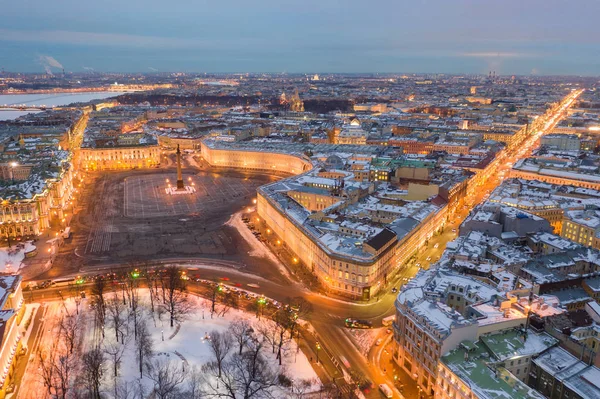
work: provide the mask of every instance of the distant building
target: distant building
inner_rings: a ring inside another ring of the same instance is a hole
[[[581,142],[579,136],[574,134],[549,134],[544,136],[540,140],[540,145],[549,147],[554,148],[558,150],[565,151],[580,151]]]
[[[113,137],[109,137],[95,140],[93,145],[82,146],[81,151],[81,159],[82,167],[87,170],[133,169],[155,167],[160,164],[160,149],[156,137],[145,134],[128,133]]]

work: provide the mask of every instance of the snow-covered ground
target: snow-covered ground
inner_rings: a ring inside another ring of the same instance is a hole
[[[149,309],[142,312],[147,318],[147,326],[151,334],[153,351],[153,361],[170,362],[173,366],[189,372],[195,368],[200,371],[201,366],[214,359],[210,347],[210,336],[213,331],[224,332],[228,331],[233,321],[243,319],[248,320],[258,336],[258,331],[265,327],[265,323],[273,323],[263,318],[260,322],[253,314],[233,309],[228,310],[224,315],[211,318],[210,311],[210,303],[203,299],[190,295],[190,299],[194,304],[193,310],[179,326],[169,327],[169,314],[163,314],[161,318],[151,316]],[[265,346],[262,352],[274,371],[283,372],[295,381],[309,380],[312,386],[311,390],[318,390],[321,384],[309,361],[293,340],[284,345],[283,363],[280,367],[270,344]],[[117,384],[121,385],[142,386],[144,392],[149,393],[152,389],[153,383],[145,374],[141,379],[136,354],[136,345],[130,325],[130,336],[127,340]],[[83,335],[86,337],[82,352],[91,349],[102,340],[99,334],[88,331]],[[112,370],[109,365],[104,382],[104,391],[109,393],[114,391],[114,382]],[[115,333],[109,322],[107,322],[104,341],[101,345],[115,341],[114,337]],[[140,298],[144,308],[149,308],[150,300],[148,290],[141,290]],[[282,392],[277,396],[285,399],[288,395]],[[93,329],[93,323],[87,323],[89,329]],[[88,317],[93,318],[92,314]]]
[[[359,350],[364,356],[368,355],[370,349],[374,344],[378,335],[379,335],[384,328],[376,328],[372,329],[345,329],[351,337],[355,344]]]
[[[0,248],[0,272],[5,273],[14,273],[18,271],[22,266],[22,262],[25,257],[25,253],[35,250],[36,247],[29,241],[24,242],[16,244],[10,247],[6,247]]]
[[[265,244],[255,237],[242,220],[242,212],[239,212],[232,215],[225,225],[235,228],[242,237],[253,249],[248,253],[250,256],[266,258],[272,261],[278,268],[283,275],[289,278],[290,276],[287,269]]]

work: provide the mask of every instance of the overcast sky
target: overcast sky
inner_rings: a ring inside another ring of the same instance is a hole
[[[57,72],[61,64],[68,72],[85,70],[137,72],[168,71],[222,72],[415,72],[484,73],[494,69],[499,74],[571,74],[600,75],[600,0],[415,0],[408,2],[401,0],[211,0],[4,0],[0,13],[0,67],[11,71],[42,72],[45,64]]]

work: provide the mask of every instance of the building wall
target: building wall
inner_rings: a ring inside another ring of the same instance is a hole
[[[479,397],[472,392],[470,387],[463,382],[453,371],[442,363],[439,362],[438,370],[437,387],[435,391],[434,399],[471,399]]]
[[[408,186],[408,190],[406,198],[408,200],[417,200],[422,201],[427,199],[438,194],[440,190],[439,186],[434,184],[421,184],[409,182]]]
[[[543,136],[540,140],[540,145],[544,145],[549,146],[556,147],[560,150],[569,151],[579,151],[581,143],[579,137],[575,135],[563,134],[551,134]]]
[[[336,196],[330,195],[324,195],[313,193],[301,191],[295,191],[293,190],[288,192],[288,195],[305,208],[312,212],[322,210],[342,200],[341,198]]]
[[[57,179],[49,179],[44,182],[47,190],[30,198],[15,200],[0,200],[0,238],[8,237],[15,238],[31,237],[39,235],[43,230],[49,227],[52,220],[56,220],[64,228],[69,222],[67,218],[68,210],[73,208],[73,196],[74,190],[73,183],[74,173],[71,167],[67,167]]]
[[[581,224],[567,218],[565,218],[562,225],[562,231],[560,232],[560,236],[581,244],[585,246],[588,246],[596,248],[600,248],[597,246],[599,242],[596,238],[596,230],[583,224]]]
[[[0,398],[4,397],[6,388],[12,381],[15,365],[15,360],[18,355],[22,345],[22,332],[20,326],[25,310],[24,301],[21,288],[20,278],[16,285],[14,292],[10,293],[3,307],[2,311],[13,311],[12,316],[6,321],[6,325],[4,331],[4,335],[1,340],[2,345],[0,348]]]
[[[589,181],[579,180],[564,178],[556,176],[545,175],[532,172],[528,172],[519,170],[513,168],[510,170],[509,175],[510,178],[517,178],[529,180],[537,180],[553,184],[560,185],[571,185],[579,187],[590,188],[596,190],[600,190],[600,183],[591,182]]]
[[[1,237],[19,237],[39,234],[40,230],[40,218],[37,203],[33,201],[12,203],[5,200],[0,207],[0,233]]]
[[[396,301],[396,320],[394,326],[394,336],[397,350],[395,362],[409,374],[426,393],[430,394],[436,389],[437,375],[437,369],[440,357],[457,347],[462,342],[466,340],[474,341],[477,334],[478,326],[476,322],[463,326],[452,327],[448,335],[435,332],[435,328],[424,323],[428,323],[410,310],[410,304],[403,304]]]
[[[386,254],[371,261],[359,261],[335,255],[326,251],[280,210],[258,189],[257,208],[259,214],[273,231],[278,235],[289,250],[294,253],[307,268],[314,272],[326,289],[347,296],[355,298],[368,298],[376,292],[377,283],[381,283],[389,270],[394,256],[394,249],[389,250]]]
[[[182,150],[188,149],[192,150],[201,149],[201,138],[174,138],[162,135],[157,136],[158,140],[160,146],[175,148],[179,145]]]
[[[87,170],[106,170],[123,169],[146,168],[155,167],[160,164],[160,147],[157,144],[148,146],[124,147],[102,148],[81,148],[81,166]]]
[[[382,254],[367,260],[355,259],[331,252],[321,245],[300,226],[286,216],[284,211],[259,188],[257,196],[257,210],[259,215],[281,240],[286,247],[297,256],[300,261],[317,276],[326,289],[355,299],[362,298],[367,299],[383,286],[387,278],[397,271],[445,222],[447,208],[443,207],[429,216],[415,229],[394,246]],[[238,150],[214,149],[202,143],[202,155],[207,162],[213,166],[265,171],[273,171],[296,174],[311,170],[312,163],[298,155]]]
[[[213,149],[203,143],[201,145],[201,153],[204,159],[212,166],[219,167],[237,168],[250,170],[267,171],[277,173],[298,174],[312,169],[312,164],[306,159],[298,155],[252,151],[221,149]]]

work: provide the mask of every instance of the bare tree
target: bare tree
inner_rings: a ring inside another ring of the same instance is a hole
[[[154,384],[153,389],[153,394],[159,399],[181,398],[181,393],[180,387],[185,379],[185,374],[182,368],[171,361],[157,361],[159,360],[153,362],[146,375]]]
[[[55,369],[54,365],[55,361],[55,357],[57,356],[58,343],[55,341],[49,349],[45,350],[39,350],[37,354],[38,356],[38,361],[40,365],[39,369],[40,375],[42,379],[44,387],[47,389],[47,393],[49,396],[53,396],[54,385],[55,377]]]
[[[89,393],[89,397],[95,399],[100,399],[100,387],[105,368],[105,361],[104,352],[98,348],[94,348],[83,354],[81,358],[82,370],[82,375]]]
[[[275,354],[277,346],[279,342],[279,332],[280,330],[274,322],[270,320],[262,320],[257,327],[258,332],[263,341],[271,345],[272,353]]]
[[[61,344],[57,343],[51,347],[49,351],[42,351],[38,352],[38,358],[40,365],[40,373],[43,383],[47,390],[48,395],[54,398],[61,399],[66,399],[71,389],[70,380],[75,369],[76,365],[75,356],[71,353]]]
[[[132,382],[123,381],[117,382],[116,380],[115,385],[115,399],[129,399],[144,398],[144,391],[143,387],[139,381],[130,381]]]
[[[155,305],[157,302],[159,297],[158,292],[158,283],[157,274],[155,271],[147,269],[146,275],[146,279],[149,291],[150,303],[150,308],[151,312],[154,322],[156,328],[156,320],[154,316],[155,309]]]
[[[222,295],[222,286],[219,284],[215,284],[217,285],[212,286],[210,299],[211,307],[210,306],[211,319],[212,319],[215,312],[216,312],[216,308],[219,297]]]
[[[170,326],[173,327],[175,322],[180,322],[188,314],[192,307],[192,305],[185,291],[186,289],[185,282],[182,278],[182,271],[177,266],[170,266],[166,268],[163,280],[163,293],[165,309],[170,316]]]
[[[280,366],[282,363],[283,353],[283,349],[286,344],[290,341],[290,338],[285,334],[290,327],[291,324],[295,323],[295,315],[286,308],[282,308],[277,312],[276,312],[273,319],[275,323],[274,329],[275,328],[277,332],[277,358]]]
[[[250,323],[245,319],[238,319],[230,324],[229,331],[237,345],[238,350],[238,354],[241,355],[245,347],[252,339],[252,335],[254,331]]]
[[[115,377],[119,376],[118,375],[122,360],[126,347],[125,343],[121,343],[110,340],[110,341],[106,340],[104,343],[104,351],[110,360],[112,365],[113,375]]]
[[[210,334],[209,346],[214,357],[215,362],[218,370],[218,378],[221,378],[222,371],[222,367],[223,363],[231,350],[234,342],[232,337],[230,333],[226,332],[222,333],[215,330],[213,330]]]
[[[125,330],[127,323],[127,319],[125,313],[125,307],[119,299],[116,292],[113,297],[106,302],[106,306],[108,317],[115,331],[116,342],[119,342],[119,334],[121,338],[121,342],[124,342]]]
[[[130,306],[129,317],[133,319],[134,333],[134,337],[137,337],[137,324],[140,300],[139,297],[139,282],[138,278],[139,276],[139,272],[136,268],[135,271],[129,274],[126,283],[126,291]]]
[[[140,377],[141,379],[143,375],[144,367],[150,360],[152,356],[153,352],[153,345],[151,337],[147,327],[146,322],[142,317],[138,322],[137,330],[138,332],[138,336],[136,342],[136,355],[139,367]]]
[[[59,322],[59,331],[60,335],[63,339],[69,355],[72,355],[74,351],[76,342],[79,337],[82,325],[78,314],[72,315],[68,313],[62,317]]]
[[[223,317],[224,317],[231,308],[237,308],[238,306],[238,296],[233,292],[228,292],[223,295],[223,297],[222,302],[220,307],[219,308],[218,312],[218,316]]]
[[[104,326],[106,318],[106,304],[105,300],[104,295],[106,291],[106,281],[102,278],[97,278],[94,283],[91,289],[91,295],[92,303],[97,314],[96,315],[99,324],[102,328]],[[102,330],[102,331],[104,335],[104,330]]]
[[[205,397],[203,387],[204,379],[202,373],[202,371],[194,366],[188,371],[186,379],[186,386],[184,392],[181,396],[190,399],[202,399]]]
[[[298,320],[306,319],[312,314],[313,310],[312,304],[302,297],[295,297],[288,300],[288,304],[286,307],[290,314],[287,327],[289,331],[290,335],[290,339],[293,337],[298,325]]]
[[[205,381],[205,397],[212,397],[236,399],[247,399],[272,398],[276,397],[276,393],[274,393],[272,388],[279,386],[281,378],[279,374],[273,371],[268,362],[261,354],[262,347],[262,343],[256,342],[240,355],[235,353],[223,364],[222,377],[218,378],[218,370],[216,362],[211,362],[203,366],[203,370],[206,374]]]
[[[290,391],[292,398],[297,399],[302,399],[309,396],[311,393],[313,385],[319,381],[309,379],[305,379],[295,380],[289,379],[289,386],[286,388]],[[280,378],[280,382],[286,378],[287,377]]]

